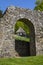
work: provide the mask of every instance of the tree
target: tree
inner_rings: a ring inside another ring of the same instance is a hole
[[[0,10],[0,19],[3,15],[2,10]]]
[[[37,5],[35,7],[34,10],[38,10],[43,11],[43,0],[37,0],[35,4]]]
[[[43,0],[36,0],[35,4],[38,5],[42,3],[43,1]]]

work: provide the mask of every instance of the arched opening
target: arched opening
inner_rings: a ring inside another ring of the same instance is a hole
[[[32,22],[27,19],[23,18],[18,20],[17,21],[15,25],[15,36],[16,34],[15,43],[15,51],[19,54],[15,54],[20,56],[22,57],[25,56],[31,56],[36,55],[36,51],[35,42],[35,32],[33,24],[31,23]]]

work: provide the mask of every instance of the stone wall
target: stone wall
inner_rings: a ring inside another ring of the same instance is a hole
[[[4,14],[2,19],[0,21],[0,57],[17,57],[15,56],[19,54],[15,51],[15,40],[12,36],[13,33],[14,35],[14,26],[16,23],[16,21],[22,18],[25,18],[29,20],[33,23],[35,30],[35,39],[36,51],[36,55],[43,55],[43,12],[37,11],[32,11],[28,9],[19,8],[17,7],[11,6],[7,8]],[[33,47],[31,43],[30,46],[32,49],[34,46],[33,44]],[[32,56],[32,51],[31,54]]]

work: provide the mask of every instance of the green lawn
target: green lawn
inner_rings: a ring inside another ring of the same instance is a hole
[[[28,38],[16,35],[13,35],[13,37],[17,40],[25,41],[26,42],[30,42],[30,38]]]
[[[28,57],[16,58],[0,58],[0,65],[43,65],[43,56],[34,56],[32,57]]]

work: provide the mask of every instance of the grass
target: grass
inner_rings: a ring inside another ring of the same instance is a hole
[[[28,38],[16,35],[13,35],[13,37],[17,40],[25,41],[26,42],[30,42],[30,38]]]
[[[32,57],[28,57],[16,58],[0,58],[0,65],[43,65],[43,56],[34,56]]]

